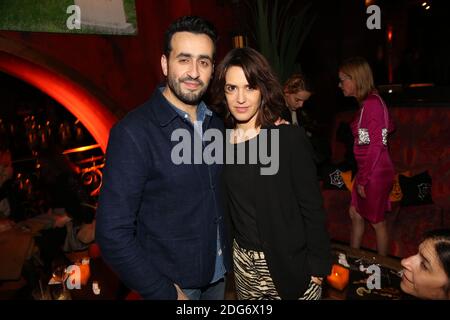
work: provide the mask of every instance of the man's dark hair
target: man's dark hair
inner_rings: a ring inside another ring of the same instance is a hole
[[[217,32],[213,24],[206,20],[200,17],[194,16],[183,16],[174,21],[168,28],[165,33],[164,42],[164,54],[168,57],[172,49],[171,45],[171,41],[174,34],[178,32],[188,32],[196,34],[204,34],[210,37],[213,42],[215,47],[217,39]]]

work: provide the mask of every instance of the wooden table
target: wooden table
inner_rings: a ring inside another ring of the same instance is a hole
[[[411,297],[403,293],[400,289],[400,279],[398,272],[402,270],[400,259],[391,257],[381,256],[373,252],[365,250],[351,248],[345,245],[333,244],[332,249],[333,253],[336,257],[334,263],[337,263],[337,257],[339,253],[344,253],[350,265],[350,280],[348,286],[341,291],[333,288],[325,281],[323,295],[323,299],[336,300],[350,300],[395,299],[410,299]],[[369,290],[366,283],[366,279],[371,275],[360,271],[358,265],[359,260],[365,266],[376,264],[381,268],[382,274],[382,285],[380,290],[375,289]]]
[[[100,258],[91,258],[89,263],[90,267],[90,277],[85,285],[81,285],[81,289],[69,289],[69,295],[71,300],[116,300],[122,298],[121,296],[123,287],[121,282],[114,272],[109,268],[103,260]],[[61,290],[61,284],[48,285],[52,298],[55,298],[55,291]],[[100,289],[100,294],[95,294],[93,290],[93,282],[96,281]]]

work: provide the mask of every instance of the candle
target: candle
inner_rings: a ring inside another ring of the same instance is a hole
[[[343,290],[347,285],[349,280],[349,270],[346,268],[336,264],[335,263],[332,267],[332,271],[330,275],[327,276],[327,282],[334,288],[339,290]]]

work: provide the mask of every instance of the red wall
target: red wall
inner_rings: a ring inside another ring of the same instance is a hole
[[[160,58],[162,51],[163,33],[167,26],[177,17],[190,14],[202,16],[213,22],[218,29],[221,37],[217,56],[221,58],[231,47],[231,9],[219,4],[224,1],[188,0],[136,0],[136,4],[138,24],[138,34],[133,36],[81,35],[41,33],[0,31],[0,36],[20,42],[33,50],[73,69],[116,103],[122,110],[127,111],[139,105],[149,97],[156,84],[163,80],[160,68]]]

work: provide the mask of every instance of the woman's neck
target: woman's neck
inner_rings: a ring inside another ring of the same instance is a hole
[[[259,134],[261,127],[247,126],[241,126],[237,125],[233,130],[231,134],[231,143],[239,143],[244,142],[251,139],[255,137]]]

